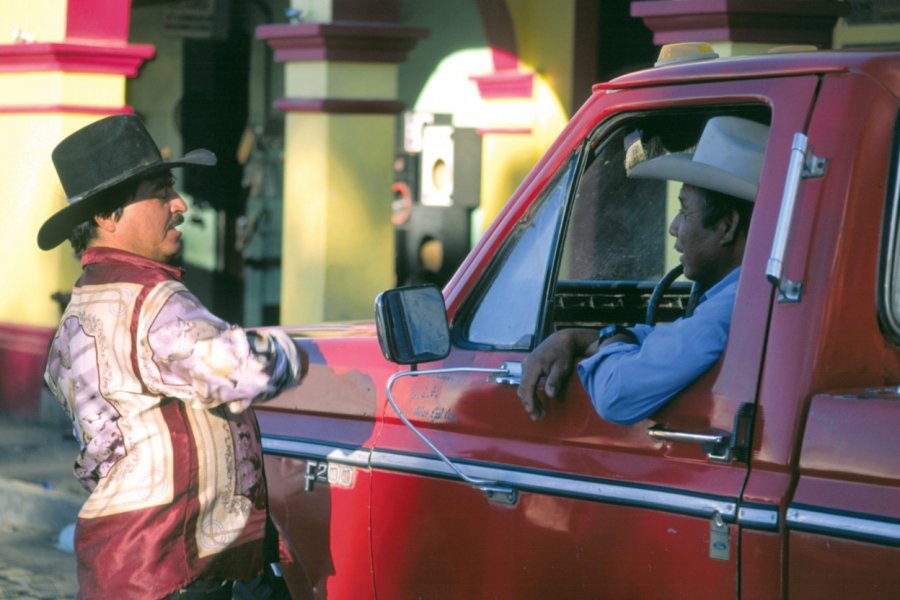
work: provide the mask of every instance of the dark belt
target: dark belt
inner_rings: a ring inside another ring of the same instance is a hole
[[[164,600],[230,600],[232,597],[232,581],[219,578],[214,578],[210,579],[200,579],[166,596]]]

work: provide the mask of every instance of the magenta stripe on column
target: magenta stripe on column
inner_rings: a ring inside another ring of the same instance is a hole
[[[136,75],[139,68],[144,61],[154,56],[155,46],[140,44],[117,46],[98,46],[82,44],[54,43],[16,43],[0,45],[0,72],[21,72],[54,71],[115,74],[131,77]]]
[[[0,114],[33,114],[56,113],[70,113],[100,115],[129,114],[133,113],[133,108],[129,106],[115,107],[109,107],[69,104],[51,104],[47,105],[0,105]]]
[[[405,103],[398,100],[326,98],[283,98],[274,103],[275,108],[287,112],[317,112],[339,114],[397,114],[405,110]]]

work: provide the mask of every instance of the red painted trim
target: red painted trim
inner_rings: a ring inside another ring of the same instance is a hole
[[[116,74],[132,77],[136,75],[140,66],[155,54],[155,46],[146,44],[135,44],[123,46],[103,46],[83,44],[59,43],[18,43],[0,45],[0,72],[20,72],[53,71]]]
[[[514,53],[501,49],[495,47],[491,47],[491,53],[492,61],[495,71],[502,72],[509,70],[517,70],[519,62],[518,56]]]
[[[300,23],[289,25],[276,24],[259,26],[256,31],[256,37],[265,40],[274,51],[274,59],[278,62],[325,60],[335,62],[372,62],[395,63],[404,62],[409,52],[420,39],[427,37],[428,29],[385,24]]]
[[[747,14],[751,13],[766,14],[824,15],[841,16],[848,14],[850,9],[844,1],[830,0],[792,0],[788,2],[781,0],[641,0],[631,2],[631,16],[642,16],[646,14],[663,15],[708,14]]]
[[[398,114],[406,108],[406,104],[398,100],[382,100],[331,98],[283,98],[274,103],[274,108],[287,112],[317,112],[335,114]]]
[[[675,2],[668,0],[646,0],[631,3],[631,15],[640,18],[654,33],[654,43],[661,44],[688,41],[717,41],[813,44],[819,47],[830,47],[833,28],[838,17],[846,15],[849,11],[849,3],[824,0],[796,0],[789,2],[778,0],[679,0]]]
[[[6,106],[0,105],[0,114],[35,114],[58,113],[71,113],[100,115],[131,114],[134,112],[132,106],[114,107],[91,106],[85,105],[63,104],[53,104],[49,105],[10,105]]]
[[[510,12],[506,3],[493,0],[477,0],[476,5],[484,25],[486,37],[491,49],[491,57],[495,73],[470,77],[477,84],[482,99],[513,98],[531,98],[533,89],[533,73],[520,72],[515,30]]]
[[[0,322],[0,351],[10,351],[39,352],[46,355],[49,347],[49,342],[55,332],[55,328],[31,326],[27,325]]]
[[[7,413],[28,416],[39,416],[41,392],[43,386],[43,374],[50,342],[55,332],[55,329],[7,323],[0,323],[0,410]]]
[[[130,18],[130,2],[126,0],[68,0],[67,4],[66,25],[66,39],[70,41],[99,42],[121,44],[127,44]]]
[[[533,87],[534,73],[509,70],[507,71],[500,71],[487,75],[471,76],[470,79],[476,82],[481,97],[485,99],[508,98],[531,98],[533,93]]]
[[[480,128],[476,129],[476,135],[483,135],[530,135],[534,131],[530,128],[514,128]]]

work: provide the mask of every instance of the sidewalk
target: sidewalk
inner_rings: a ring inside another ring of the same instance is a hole
[[[62,419],[39,423],[24,421],[0,414],[0,599],[25,598],[40,600],[53,600],[73,597],[77,588],[74,553],[57,549],[60,531],[73,522],[81,505],[87,496],[77,483],[71,471],[79,447]]]

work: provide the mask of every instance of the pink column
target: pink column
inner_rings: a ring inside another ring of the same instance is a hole
[[[0,44],[0,73],[3,77],[4,95],[0,107],[0,134],[5,150],[0,150],[0,157],[16,174],[0,180],[0,205],[5,213],[19,215],[7,226],[0,225],[0,252],[11,258],[3,268],[4,295],[0,300],[0,411],[31,417],[39,416],[44,366],[48,344],[60,315],[58,304],[51,299],[53,292],[70,288],[79,268],[68,247],[44,253],[36,249],[35,234],[45,219],[65,204],[49,159],[53,147],[66,133],[101,116],[132,111],[124,102],[124,86],[114,80],[93,90],[91,76],[134,77],[143,63],[154,55],[154,46],[128,44],[130,0],[70,0],[60,8],[48,6],[46,10],[64,10],[66,14],[41,14],[47,24],[64,23],[62,39],[41,39],[49,31],[61,31],[58,27],[46,26],[39,35],[24,31],[14,43]],[[28,206],[28,213],[21,212],[23,203]]]
[[[652,0],[631,3],[631,15],[641,18],[654,35],[654,43],[661,44],[691,41],[716,42],[727,41],[736,42],[786,44],[811,44],[823,49],[831,46],[832,31],[838,18],[849,13],[848,3],[828,0]]]

